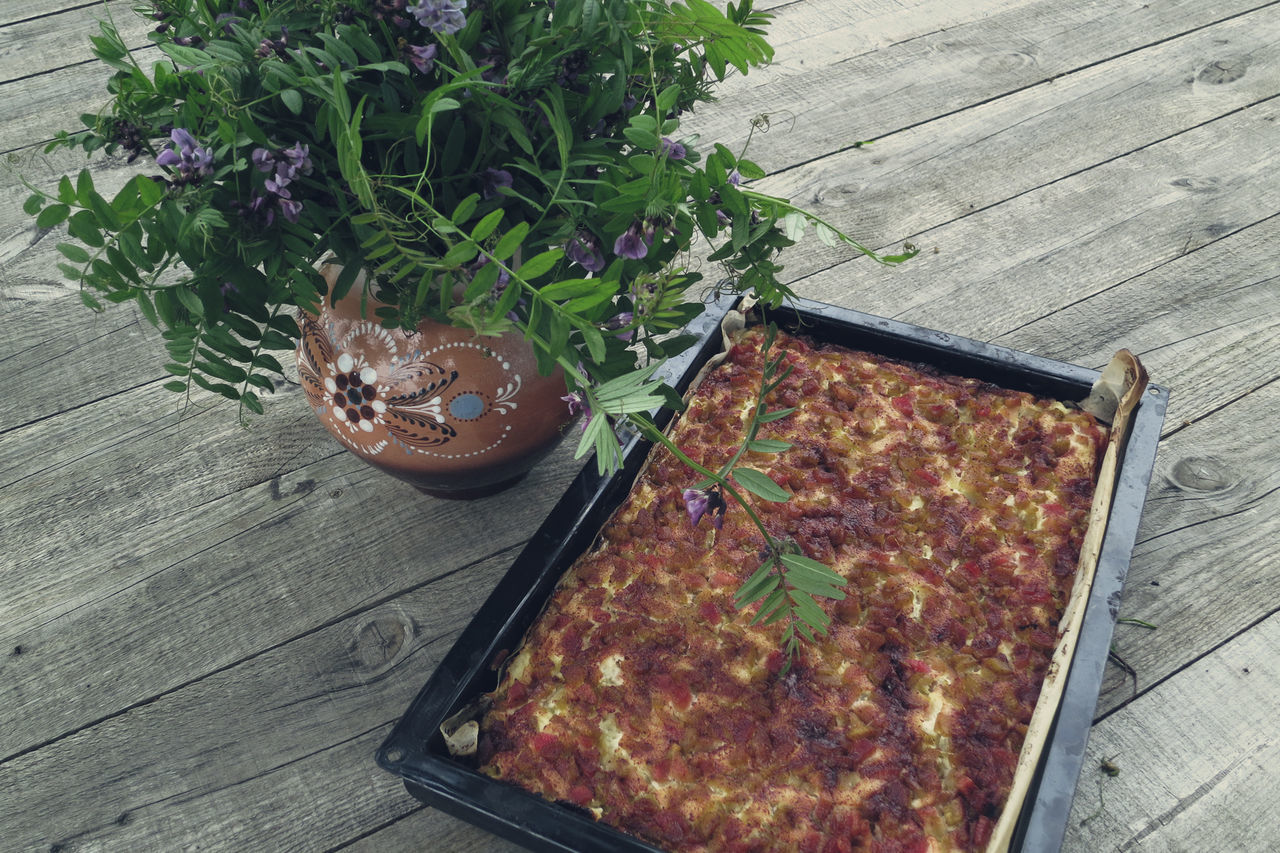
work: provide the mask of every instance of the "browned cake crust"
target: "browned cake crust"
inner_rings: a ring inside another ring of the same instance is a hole
[[[483,723],[480,756],[483,772],[589,810],[603,821],[667,849],[743,851],[972,850],[984,847],[1009,791],[1015,764],[1056,640],[1058,621],[1070,593],[1104,432],[1089,416],[1057,403],[873,356],[780,336],[792,372],[770,401],[800,411],[763,427],[760,436],[793,442],[788,452],[743,457],[794,494],[790,502],[753,504],[774,536],[794,538],[805,554],[831,566],[849,581],[844,601],[820,600],[833,621],[829,634],[803,646],[793,669],[781,678],[780,625],[755,626],[732,606],[737,588],[757,568],[763,541],[742,510],[731,504],[722,530],[691,526],[680,494],[697,478],[665,452],[658,452],[602,535],[600,545],[574,565],[506,671]],[[761,372],[760,332],[748,330],[699,388],[671,437],[695,459],[714,469],[731,457],[743,434]]]

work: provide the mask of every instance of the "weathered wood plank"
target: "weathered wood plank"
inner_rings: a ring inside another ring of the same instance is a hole
[[[0,560],[0,648],[23,647],[22,667],[5,673],[6,694],[13,721],[0,731],[0,755],[9,755],[80,727],[293,637],[351,610],[360,602],[389,595],[523,541],[538,524],[579,466],[567,445],[506,496],[468,503],[429,499],[339,450],[304,409],[295,420],[267,419],[251,442],[221,415],[192,416],[179,423],[126,422],[135,415],[106,400],[77,413],[99,433],[65,438],[82,461],[40,470],[0,491],[6,517],[24,519]],[[46,439],[36,434],[17,439],[11,433],[0,446],[0,454],[32,452]],[[432,554],[447,555],[441,564],[430,562]]]
[[[1121,608],[1123,614],[1158,626],[1154,631],[1137,626],[1119,625],[1115,639],[1116,650],[1137,672],[1137,687],[1143,690],[1189,664],[1203,650],[1213,648],[1276,610],[1275,598],[1265,592],[1280,584],[1280,556],[1274,544],[1280,540],[1280,468],[1275,463],[1275,442],[1258,434],[1258,425],[1269,421],[1280,401],[1280,381],[1273,382],[1174,434],[1162,443]],[[1111,669],[1098,710],[1100,714],[1130,700],[1135,686],[1119,669]]]
[[[850,27],[872,33],[869,52],[855,42],[842,59],[774,77],[756,72],[725,87],[721,100],[711,109],[688,119],[688,128],[737,149],[748,136],[752,116],[770,115],[778,127],[752,140],[752,155],[767,171],[778,172],[862,140],[877,139],[927,121],[1120,57],[1134,50],[1189,33],[1252,10],[1272,8],[1270,1],[1238,0],[1210,5],[1188,0],[1102,4],[985,3],[959,4],[960,21],[943,12],[940,26],[927,25],[933,6],[923,7],[920,27],[894,31],[892,14],[870,22],[852,21]],[[832,21],[845,21],[837,1],[795,4],[796,28],[806,29],[811,38],[793,43],[787,51],[797,57],[836,56],[851,36],[845,28],[832,28]],[[1260,21],[1260,26],[1274,32],[1274,19]],[[1229,45],[1224,48],[1214,59],[1229,59]],[[888,33],[888,45],[877,34]]]
[[[1280,283],[1275,266],[1274,247],[1280,244],[1280,217],[1276,216],[1234,232],[1149,271],[994,338],[994,342],[1101,369],[1117,348],[1126,347],[1138,354],[1154,380],[1173,387],[1165,428],[1169,433],[1245,395],[1280,375]]]
[[[1277,486],[1273,443],[1258,436],[1257,424],[1266,421],[1276,401],[1275,379],[1280,376],[1280,287],[1270,255],[1280,236],[1280,217],[1273,217],[998,338],[998,342],[1100,367],[1118,346],[1129,346],[1140,354],[1155,380],[1173,388],[1165,433],[1172,433],[1161,446],[1121,612],[1159,626],[1154,633],[1138,626],[1118,625],[1115,644],[1122,657],[1137,669],[1140,690],[1177,671],[1203,649],[1215,646],[1266,613],[1268,599],[1255,597],[1253,589],[1280,574],[1276,553],[1267,544],[1277,540],[1272,490]],[[1109,668],[1098,708],[1101,714],[1132,699],[1135,684],[1117,666]],[[1210,565],[1222,568],[1208,583],[1202,570]]]
[[[928,250],[939,248],[966,264],[968,244],[934,241],[932,245],[917,237],[929,229],[984,212],[987,208],[1125,156],[1141,158],[1139,150],[1280,93],[1280,15],[1266,11],[1246,15],[1055,79],[1052,84],[1033,87],[895,133],[868,148],[839,152],[757,183],[759,190],[788,198],[876,247],[911,238]],[[800,277],[832,266],[854,254],[846,248],[826,249],[810,237],[801,248],[783,256],[790,276]],[[1228,177],[1209,171],[1193,170],[1174,178],[1187,199],[1239,189],[1221,185]],[[1238,56],[1236,78],[1187,79],[1221,55]],[[1118,191],[1106,207],[1123,210],[1131,197]],[[890,286],[896,276],[878,275],[895,305],[901,301]],[[1056,208],[1038,212],[1039,220],[1058,213]]]
[[[83,128],[79,115],[99,112],[110,101],[105,86],[113,71],[109,67],[96,63],[74,65],[18,81],[21,85],[18,95],[8,94],[7,119],[0,129],[0,154],[7,154],[28,147],[42,147],[60,130],[73,132]],[[6,96],[5,87],[0,87],[0,96]]]
[[[480,563],[418,581],[408,592],[346,612],[340,618],[258,651],[226,669],[211,667],[190,683],[0,764],[0,819],[8,849],[66,849],[174,850],[206,843],[222,848],[322,850],[340,839],[355,837],[416,808],[396,779],[375,766],[373,752],[515,555],[510,548]],[[449,831],[475,850],[487,849],[480,834],[430,811],[414,821],[426,833],[419,846]],[[0,658],[0,676],[7,681],[30,664],[25,652]],[[112,678],[119,672],[109,656],[101,659],[97,678]],[[422,554],[417,562],[425,577],[429,555]]]
[[[40,377],[12,396],[12,405],[0,411],[0,436],[13,429],[35,423],[70,408],[79,407],[165,377],[162,366],[167,360],[159,333],[131,306],[115,306],[99,315],[87,309],[73,293],[58,299],[15,305],[0,299],[0,322],[7,330],[0,340],[0,368],[15,376]],[[182,398],[174,394],[155,414],[176,413]],[[0,473],[0,489],[17,472]],[[234,405],[228,404],[223,411],[228,418],[235,417]],[[44,447],[39,452],[47,452],[55,448]]]
[[[1178,125],[1162,126],[1151,120],[1153,114],[1199,121],[1257,99],[1266,90],[1253,84],[1276,79],[1266,69],[1280,66],[1276,55],[1280,48],[1257,29],[1254,15],[1247,15],[1212,30],[1226,38],[1201,34],[1160,45],[1157,58],[1139,52],[1107,67],[1124,66],[1116,73],[1093,70],[978,108],[971,117],[944,119],[945,128],[918,129],[903,135],[916,141],[897,147],[885,167],[889,173],[909,176],[906,185],[894,185],[891,192],[866,193],[870,209],[887,211],[874,219],[897,218],[907,232],[959,215],[966,205],[985,207],[1050,179],[1059,164],[1070,172],[1114,155],[1133,142],[1135,130],[1157,139]],[[1218,87],[1224,91],[1218,100],[1195,94],[1179,80],[1166,87],[1137,84],[1151,63],[1161,67],[1186,67],[1208,47],[1196,40],[1239,42],[1250,49],[1254,70],[1233,84]],[[782,183],[778,191],[812,201],[817,211],[838,221],[848,196],[860,194],[858,184],[831,187],[830,176],[844,173],[860,156],[843,153],[818,164],[799,181]],[[1040,167],[1000,170],[994,178],[984,164],[1012,160],[1020,143],[1006,141],[1011,134],[992,129],[1025,128],[1027,114],[1039,125],[1033,137],[1055,141],[1035,162]],[[1082,126],[1114,100],[1116,92],[1144,92],[1142,99],[1120,110],[1121,120],[1097,124],[1088,148],[1072,143],[1070,129]],[[11,247],[28,235],[8,240],[15,270],[52,270],[56,259],[50,238],[23,252]],[[795,275],[832,262],[841,252],[806,245],[783,256]],[[1221,195],[1234,193],[1229,181],[1213,176],[1176,179],[1186,191]],[[31,295],[37,299],[50,285],[12,284],[5,289],[14,296]],[[126,170],[120,167],[118,177],[107,164],[97,166],[99,183],[123,180]],[[895,291],[900,276],[872,270],[873,281]],[[914,200],[907,212],[891,213],[903,196]]]
[[[439,839],[439,849],[461,853],[516,853],[525,849],[436,810],[424,806],[406,814],[368,836],[342,849],[358,853],[384,853],[388,851],[408,851],[422,849],[427,842],[434,843]]]
[[[148,45],[146,34],[155,26],[155,22],[147,22],[132,12],[132,4],[121,0],[107,1],[72,7],[58,6],[54,13],[29,17],[17,22],[0,26],[0,98],[5,91],[2,87],[7,83],[60,68],[72,63],[92,60],[88,47],[90,37],[100,34],[100,21],[113,20],[126,44],[132,47],[144,47]],[[25,3],[29,7],[35,7],[35,3]]]
[[[1105,779],[1106,810],[1070,835],[1067,849],[1266,849],[1280,830],[1273,780],[1280,763],[1275,743],[1247,736],[1267,732],[1280,702],[1274,665],[1280,632],[1267,608],[1277,579],[1275,429],[1277,343],[1275,101],[1227,114],[1280,92],[1276,4],[1171,2],[1079,5],[1020,0],[911,2],[810,0],[778,4],[779,64],[726,86],[726,100],[696,119],[741,141],[749,115],[772,110],[776,128],[753,142],[752,156],[773,170],[815,159],[773,181],[853,232],[884,244],[915,234],[931,253],[898,272],[832,265],[844,256],[803,245],[785,258],[807,294],[1097,366],[1117,344],[1131,344],[1175,394],[1122,613],[1158,623],[1156,632],[1120,625],[1118,649],[1139,670],[1140,697],[1112,670],[1089,760],[1115,757],[1122,775]],[[73,360],[94,362],[40,409],[38,382],[9,382],[6,402],[33,414],[0,416],[0,507],[7,549],[0,559],[0,756],[22,753],[0,764],[0,838],[22,849],[329,849],[497,849],[497,841],[415,803],[370,755],[460,625],[575,469],[568,447],[515,493],[465,507],[424,499],[336,450],[286,391],[246,440],[226,406],[169,419],[174,400],[150,383],[154,338],[128,308],[96,318],[72,306],[51,262],[55,231],[38,241],[19,208],[26,192],[0,174],[0,362],[7,374],[58,384]],[[70,68],[23,81],[24,113],[0,130],[26,146],[60,114],[74,118],[101,87],[75,91]],[[1097,808],[1095,773],[1088,769],[1077,798],[1077,823]],[[19,10],[24,19],[63,8],[36,0]],[[868,149],[826,156],[869,136],[884,137]],[[485,529],[494,544],[466,542],[463,529]],[[412,625],[411,639],[396,645],[402,617]],[[100,183],[122,173],[95,163]]]
[[[1142,850],[1226,850],[1248,853],[1274,850],[1280,819],[1280,800],[1275,795],[1275,778],[1280,769],[1280,740],[1275,723],[1280,710],[1280,616],[1273,615],[1094,727],[1064,844],[1065,851]],[[1105,759],[1120,769],[1113,778],[1099,769]]]
[[[929,231],[917,238],[926,251],[908,264],[888,272],[842,264],[800,281],[802,294],[855,306],[862,309],[980,339],[996,336],[1168,262],[1215,238],[1271,216],[1280,206],[1280,187],[1268,179],[1280,138],[1280,106],[1273,101],[1221,119]],[[1233,136],[1233,146],[1221,146],[1222,135]],[[1205,192],[1187,188],[1202,183],[1212,188]],[[984,294],[999,294],[997,307]],[[1252,159],[1272,165],[1254,169]]]

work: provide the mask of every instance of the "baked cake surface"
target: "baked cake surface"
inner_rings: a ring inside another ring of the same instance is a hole
[[[803,643],[793,667],[782,676],[781,625],[755,626],[733,604],[736,591],[758,566],[763,540],[743,511],[731,502],[721,530],[691,526],[681,495],[698,477],[660,449],[588,554],[576,561],[505,671],[482,725],[479,757],[483,773],[591,811],[599,819],[668,850],[926,851],[983,849],[1007,797],[1019,751],[1057,640],[1057,625],[1071,590],[1105,432],[1089,415],[1055,402],[859,352],[779,335],[791,373],[770,398],[771,407],[796,406],[794,415],[763,425],[759,436],[793,443],[785,453],[744,455],[742,464],[765,472],[794,496],[786,503],[752,503],[774,537],[788,538],[847,579],[845,600],[818,600],[833,622],[817,643]],[[697,389],[671,436],[692,458],[713,469],[730,459],[742,438],[763,368],[760,330],[747,330]]]

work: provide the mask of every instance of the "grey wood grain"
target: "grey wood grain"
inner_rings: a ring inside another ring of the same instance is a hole
[[[202,677],[130,707],[110,713],[90,727],[68,733],[6,762],[6,773],[0,775],[0,825],[6,828],[6,849],[91,846],[135,850],[173,850],[205,843],[251,849],[318,849],[360,827],[375,827],[415,808],[395,780],[372,764],[376,747],[516,554],[509,548],[473,565],[433,575],[425,558],[418,563],[423,580],[275,643],[260,635],[258,649],[227,666],[205,666]],[[0,679],[21,678],[23,668],[39,669],[40,644],[4,659]],[[99,678],[111,678],[118,667],[108,654],[99,654]],[[337,781],[347,795],[336,803],[329,789]],[[245,805],[254,801],[272,805],[246,814]],[[429,838],[438,816],[430,812],[425,818]],[[298,576],[304,584],[322,580]]]
[[[1280,680],[1280,616],[1273,615],[1248,632],[1217,649],[1137,701],[1097,724],[1092,733],[1064,849],[1084,851],[1121,850],[1154,851],[1228,850],[1243,853],[1261,853],[1275,849],[1275,830],[1280,821],[1280,800],[1275,797],[1275,778],[1280,769],[1280,735],[1274,722],[1280,711],[1280,695],[1273,686]],[[1100,769],[1104,759],[1119,771],[1113,777]]]
[[[126,44],[138,48],[147,46],[146,33],[156,25],[132,13],[132,4],[121,0],[107,1],[74,6],[24,2],[26,18],[0,27],[0,86],[8,82],[55,70],[66,65],[69,54],[87,62],[92,59],[85,48],[89,43],[88,39],[100,33],[99,21],[113,20]]]
[[[216,453],[207,439],[191,454],[178,449],[190,436],[176,436],[170,449],[154,439],[103,449],[99,478],[72,485],[29,479],[6,504],[38,523],[23,525],[16,547],[24,556],[4,567],[4,583],[18,592],[5,600],[0,625],[0,648],[23,647],[23,655],[5,663],[3,676],[14,720],[0,731],[0,757],[14,754],[177,688],[203,673],[224,668],[360,607],[523,542],[578,467],[562,453],[501,499],[462,503],[427,498],[343,453],[294,468],[288,448],[239,462],[241,483],[232,489],[236,452],[245,450],[243,434]],[[161,520],[148,520],[160,503],[147,486],[158,480],[172,490]],[[54,510],[85,521],[81,529],[49,530]],[[157,474],[157,461],[138,458],[149,448],[175,467]],[[208,474],[205,490],[180,472],[203,467]],[[122,487],[109,472],[136,472]],[[57,574],[38,570],[47,564],[67,566]],[[106,516],[93,509],[105,503],[117,511]]]
[[[1215,648],[1280,608],[1280,601],[1270,592],[1280,586],[1280,557],[1274,544],[1280,540],[1280,466],[1275,463],[1274,444],[1259,440],[1255,425],[1265,422],[1280,401],[1280,382],[1274,381],[1172,435],[1162,445],[1121,609],[1123,614],[1158,626],[1155,631],[1132,625],[1120,625],[1114,642],[1118,654],[1137,671],[1137,688],[1144,689],[1191,663],[1203,650]],[[1130,698],[1132,683],[1114,670],[1098,710],[1105,711]]]
[[[991,337],[1171,261],[1212,238],[1271,216],[1280,205],[1280,187],[1255,162],[1267,163],[1276,153],[1278,104],[1269,101],[1065,178],[923,233],[914,239],[926,250],[908,265],[872,276],[880,287],[867,288],[867,265],[840,264],[802,281],[803,291],[834,302],[848,298],[851,282],[862,282],[857,292],[863,310],[979,338]],[[1185,180],[1197,176],[1216,177],[1219,182],[1211,192],[1188,192]],[[999,311],[992,311],[983,294],[1001,292]],[[1230,148],[1220,145],[1224,134],[1236,140]]]
[[[1119,625],[1115,645],[1139,680],[1109,669],[1065,850],[1263,850],[1280,832],[1276,787],[1277,634],[1277,436],[1280,186],[1275,180],[1280,121],[1280,5],[1259,1],[1066,4],[1037,0],[800,0],[775,3],[777,63],[726,84],[723,100],[690,118],[687,127],[740,146],[752,115],[770,113],[772,129],[753,138],[750,157],[777,174],[759,187],[793,197],[881,248],[912,237],[926,252],[904,268],[885,271],[809,240],[783,257],[803,294],[1097,367],[1120,345],[1132,346],[1174,395],[1121,613],[1159,626]],[[492,837],[419,804],[372,762],[372,751],[577,469],[568,443],[514,491],[468,505],[431,500],[349,458],[321,432],[287,382],[249,432],[205,395],[186,411],[162,389],[158,340],[129,305],[92,316],[53,267],[60,230],[38,233],[22,210],[21,175],[38,182],[85,164],[75,152],[38,153],[39,142],[101,103],[105,71],[90,64],[82,40],[100,6],[37,1],[0,7],[0,145],[0,176],[0,555],[0,848],[42,850],[511,850]],[[134,168],[102,156],[88,162],[100,187],[118,187]],[[1100,774],[1101,759],[1114,757],[1120,776]]]
[[[836,152],[800,170],[787,170],[756,183],[759,190],[792,199],[872,246],[894,248],[905,238],[967,262],[975,252],[987,249],[925,232],[931,227],[985,213],[989,208],[1128,156],[1119,168],[1141,170],[1142,148],[1164,142],[1177,146],[1177,135],[1271,97],[1280,73],[1280,47],[1267,23],[1272,12],[1264,9],[1125,54],[1114,60],[1059,76],[1049,84],[1034,86],[888,134],[869,147]],[[795,279],[832,267],[856,254],[846,247],[826,248],[808,235],[802,251],[786,258],[788,273]],[[1229,179],[1207,164],[1171,178],[1189,203],[1235,190]],[[1187,77],[1228,52],[1248,59],[1241,77],[1212,85]],[[870,278],[885,291],[885,310],[901,310],[903,302],[895,287],[895,277],[858,267],[843,271],[854,279]],[[898,71],[903,86],[921,72],[927,58]],[[1037,212],[1040,219],[1077,214],[1080,208]],[[1121,213],[1128,207],[1124,188],[1117,188],[1115,208]],[[1189,251],[1208,238],[1187,234],[1183,244]],[[1005,241],[1044,246],[1044,240],[1027,241],[1002,233]],[[1217,145],[1210,129],[1206,144]]]
[[[779,172],[865,140],[872,140],[1036,86],[1051,85],[1059,76],[1120,59],[1132,51],[1208,27],[1244,12],[1273,9],[1273,3],[1245,0],[1208,4],[1193,0],[1093,5],[1064,3],[1048,6],[1038,2],[962,2],[953,12],[939,11],[937,26],[930,23],[931,14],[950,5],[941,2],[918,7],[919,20],[904,30],[896,29],[901,18],[890,11],[873,22],[851,19],[847,30],[832,29],[832,21],[845,21],[839,0],[797,3],[785,9],[806,32],[809,43],[795,45],[778,62],[800,67],[775,79],[756,73],[732,81],[717,104],[690,124],[706,139],[719,139],[736,151],[749,135],[752,116],[770,115],[777,128],[752,138],[751,155],[769,172]],[[845,48],[849,29],[872,33],[864,43]],[[1260,25],[1271,31],[1275,21],[1265,18]],[[1210,62],[1226,58],[1227,45]],[[828,60],[810,63],[810,57],[824,55]]]
[[[1229,234],[1128,281],[1103,290],[992,339],[997,343],[1101,369],[1119,345],[1136,352],[1155,380],[1173,387],[1165,429],[1167,435],[1236,401],[1273,380],[1280,371],[1276,356],[1277,337],[1280,333],[1280,281],[1270,251],[1280,237],[1280,217],[1275,216]]]

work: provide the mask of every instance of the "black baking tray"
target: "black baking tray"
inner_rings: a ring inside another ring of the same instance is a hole
[[[549,801],[483,775],[449,755],[439,728],[444,721],[497,684],[497,662],[518,647],[564,572],[591,544],[600,528],[625,497],[648,452],[648,442],[626,436],[623,469],[611,476],[599,475],[591,461],[581,471],[440,664],[376,754],[380,766],[402,777],[407,790],[421,801],[535,851],[609,852],[658,850],[594,820],[587,812]],[[1111,512],[1076,649],[1055,720],[1013,836],[1013,850],[1050,851],[1061,847],[1114,629],[1122,586],[1136,538],[1168,399],[1168,389],[1151,384],[1134,413],[1131,433],[1119,468]],[[984,380],[1006,388],[1064,400],[1084,400],[1099,375],[1097,371],[818,302],[797,300],[769,316],[781,326],[821,341],[933,366],[950,373]],[[738,300],[726,296],[711,303],[690,328],[701,343],[666,363],[660,375],[682,393],[706,361],[723,348],[718,324]]]

